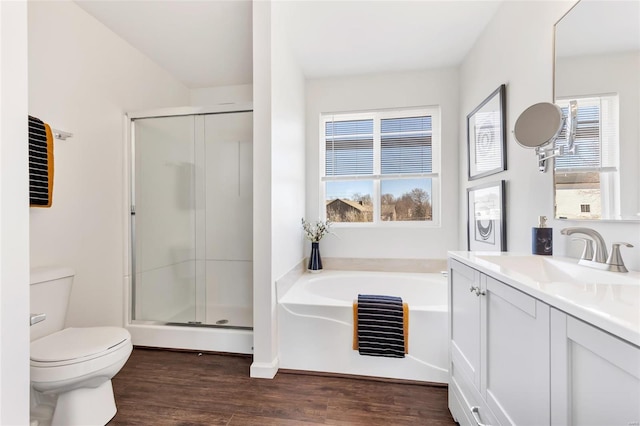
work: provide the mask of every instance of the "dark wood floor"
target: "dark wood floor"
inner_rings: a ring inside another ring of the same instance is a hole
[[[113,384],[118,413],[108,425],[254,425],[258,426],[279,425],[455,425],[447,407],[447,388],[443,387],[393,383],[349,378],[279,373],[273,380],[249,378],[250,358],[239,356],[166,351],[136,348],[125,366],[113,380]]]

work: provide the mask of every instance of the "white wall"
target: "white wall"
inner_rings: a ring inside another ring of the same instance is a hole
[[[253,377],[273,377],[277,370],[277,341],[275,281],[299,263],[303,256],[302,236],[299,222],[304,213],[304,178],[304,78],[289,49],[286,28],[287,19],[292,19],[287,2],[270,2],[254,1],[253,7],[254,91],[254,322],[254,361],[250,370]]]
[[[271,205],[271,137],[272,127],[271,118],[272,114],[271,107],[271,2],[254,0],[253,5],[253,92],[254,112],[253,213],[253,255],[254,263],[253,280],[254,356],[251,372],[251,377],[273,377],[277,371],[275,328],[275,292],[272,276],[272,262],[273,254],[271,250],[272,239],[271,222],[272,218]]]
[[[244,84],[242,85],[223,86],[193,89],[190,90],[190,106],[210,106],[222,104],[236,103],[251,102],[253,99],[253,84]]]
[[[456,68],[412,72],[366,75],[311,80],[307,81],[307,101],[306,105],[307,139],[306,172],[307,183],[306,212],[307,219],[314,220],[321,215],[320,184],[320,165],[319,118],[322,113],[346,111],[355,111],[437,105],[441,106],[441,201],[442,205],[440,226],[429,228],[412,226],[388,228],[361,227],[342,225],[333,229],[337,236],[326,236],[321,243],[321,255],[328,257],[378,258],[445,258],[447,250],[458,250],[458,231],[457,227],[458,199],[455,195],[458,190],[458,72]]]
[[[272,159],[272,225],[273,279],[279,279],[300,262],[303,256],[303,244],[300,220],[304,215],[305,205],[305,79],[289,47],[289,37],[296,37],[287,33],[287,23],[295,19],[288,2],[273,2],[272,74]]]
[[[459,204],[466,205],[465,187],[503,179],[507,180],[507,247],[509,251],[531,252],[531,227],[536,225],[539,214],[553,218],[553,174],[549,172],[542,174],[537,171],[537,162],[533,152],[517,145],[511,133],[516,119],[523,110],[534,103],[553,100],[553,43],[554,25],[573,5],[575,1],[560,1],[551,2],[529,1],[525,2],[504,2],[460,67],[460,88],[461,98],[459,120],[459,173],[460,179]],[[507,89],[508,171],[467,183],[466,162],[465,118],[480,102],[502,83],[507,83]],[[549,224],[554,228],[554,254],[576,257],[580,254],[579,244],[571,242],[559,233],[560,229],[567,226],[589,226],[601,232],[608,243],[621,240],[629,242],[637,246],[623,254],[627,264],[635,269],[640,268],[640,225],[625,223],[582,222],[550,220]],[[459,247],[466,247],[466,210],[461,208],[459,218]]]
[[[55,179],[52,209],[31,209],[31,266],[58,264],[74,267],[76,274],[67,320],[69,325],[119,325],[123,324],[124,292],[123,278],[127,273],[124,213],[125,209],[124,178],[126,169],[123,116],[125,112],[153,108],[188,105],[190,91],[158,66],[121,39],[72,2],[29,2],[29,113],[39,117],[54,127],[74,133],[73,139],[55,142]]]
[[[0,217],[0,325],[0,425],[21,425],[29,423],[29,329],[27,323],[29,312],[29,242],[28,205],[27,94],[28,89],[27,72],[27,2],[0,2]]]

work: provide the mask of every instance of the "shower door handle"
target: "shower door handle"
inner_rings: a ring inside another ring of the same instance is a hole
[[[44,321],[46,318],[46,313],[32,314],[34,313],[30,314],[30,326],[31,326],[40,322]]]

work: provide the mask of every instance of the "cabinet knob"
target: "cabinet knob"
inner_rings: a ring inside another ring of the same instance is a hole
[[[481,290],[479,286],[471,286],[470,288],[470,292],[475,292],[476,296],[485,295],[486,295],[486,292],[482,290]]]

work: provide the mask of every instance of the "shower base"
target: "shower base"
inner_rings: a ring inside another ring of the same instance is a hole
[[[126,327],[131,334],[134,346],[139,346],[178,349],[246,354],[253,354],[253,329],[212,326],[167,325],[157,324],[141,324],[133,323]]]

